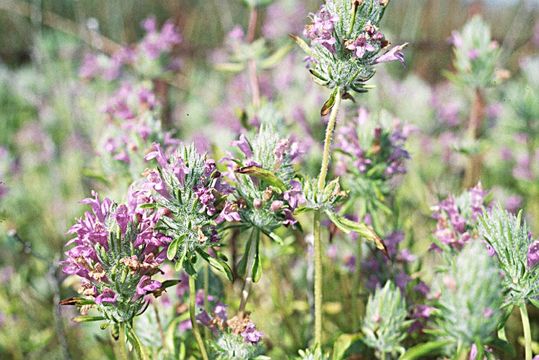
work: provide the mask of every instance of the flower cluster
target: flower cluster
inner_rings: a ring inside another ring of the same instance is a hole
[[[377,354],[389,354],[404,353],[404,348],[401,344],[407,335],[407,329],[412,321],[406,320],[407,316],[406,302],[399,289],[394,286],[391,282],[387,282],[383,288],[378,288],[374,295],[370,296],[366,308],[366,312],[363,324],[362,330],[365,335],[365,343],[370,347],[376,350]]]
[[[410,157],[404,146],[411,130],[398,121],[394,123],[392,130],[381,123],[377,124],[368,120],[369,114],[363,107],[359,112],[356,123],[345,124],[336,131],[335,146],[340,154],[337,158],[336,169],[336,174],[342,176],[348,173],[356,177],[367,177],[373,180],[388,180],[397,175],[406,173],[405,161]]]
[[[380,286],[391,279],[401,291],[405,291],[412,278],[407,274],[405,266],[417,259],[406,249],[399,250],[398,246],[404,239],[404,233],[400,231],[394,231],[384,238],[384,243],[387,248],[387,256],[381,256],[374,254],[362,260],[361,268],[363,273],[367,277],[365,285],[368,288],[373,290]]]
[[[462,84],[474,88],[484,88],[492,86],[499,80],[502,73],[497,72],[497,65],[501,52],[498,44],[492,40],[490,30],[487,24],[478,16],[476,16],[464,26],[461,32],[453,31],[451,41],[454,47],[454,66],[457,72],[455,75],[449,75],[449,78],[458,84]]]
[[[218,171],[214,160],[198,153],[193,145],[181,147],[169,157],[164,153],[159,144],[154,144],[151,152],[146,155],[145,160],[155,159],[157,163],[157,169],[146,170],[146,182],[142,188],[150,191],[154,202],[146,205],[165,211],[167,216],[161,216],[157,228],[172,239],[167,251],[167,257],[175,262],[177,270],[183,267],[188,274],[192,275],[196,273],[194,265],[199,255],[213,266],[229,274],[229,269],[221,259],[211,257],[207,252],[208,248],[215,245],[219,242],[218,225],[225,221],[232,222],[239,221],[237,205],[227,201],[226,197],[232,191],[231,187],[224,182],[222,174]],[[147,196],[147,192],[141,191],[139,196]]]
[[[464,193],[457,198],[450,196],[433,207],[433,216],[437,221],[437,227],[434,235],[439,242],[432,247],[434,248],[447,247],[459,250],[472,239],[477,238],[477,226],[479,217],[487,210],[485,199],[487,193],[479,183],[478,185]],[[490,253],[492,253],[490,248],[487,244]]]
[[[102,78],[106,80],[113,80],[119,78],[125,65],[132,65],[138,72],[149,77],[155,77],[167,71],[173,71],[178,70],[179,60],[174,58],[164,61],[171,55],[173,48],[181,42],[181,36],[172,22],[168,21],[163,25],[160,31],[157,28],[156,18],[151,17],[146,19],[141,23],[146,33],[141,42],[132,47],[123,47],[118,50],[110,57],[100,54],[86,54],[79,72],[80,77],[87,79]]]
[[[229,160],[230,175],[235,185],[235,204],[238,208],[242,224],[247,227],[256,227],[268,235],[280,226],[294,226],[297,222],[292,212],[305,201],[304,200],[300,182],[294,179],[295,174],[293,164],[302,153],[297,143],[285,138],[280,138],[275,127],[272,123],[264,121],[260,126],[259,133],[250,141],[243,133],[233,144],[240,150],[238,159]]]
[[[109,126],[106,127],[101,148],[114,159],[126,163],[130,163],[140,158],[139,153],[147,150],[153,142],[159,141],[166,146],[174,147],[178,145],[177,141],[173,139],[170,132],[162,132],[161,123],[158,119],[159,111],[159,104],[150,84],[142,83],[135,85],[128,83],[123,83],[119,89],[109,100],[103,111],[107,115]]]
[[[149,294],[159,295],[163,288],[160,282],[151,278],[160,271],[160,265],[165,257],[164,248],[171,242],[169,238],[155,230],[158,215],[137,212],[124,204],[117,205],[107,198],[100,201],[95,191],[92,198],[84,199],[83,203],[91,206],[92,212],[86,212],[69,231],[76,236],[65,245],[70,249],[66,252],[66,260],[62,263],[64,273],[82,278],[80,293],[87,299],[94,299],[89,302],[72,302],[76,304],[95,304],[105,319],[118,323],[128,322],[143,310],[146,303],[145,296]],[[83,312],[89,310],[83,307]]]
[[[197,305],[202,309],[197,316],[197,320],[203,325],[209,328],[215,333],[229,332],[241,336],[244,340],[247,343],[256,345],[261,341],[263,334],[257,330],[255,325],[247,316],[243,318],[235,317],[228,319],[227,306],[221,302],[216,300],[212,295],[207,297],[208,307],[212,307],[210,313],[203,309],[204,301],[202,292],[197,293]]]
[[[437,309],[434,330],[440,340],[447,340],[449,344],[446,350],[448,354],[454,354],[457,346],[464,346],[469,348],[478,341],[477,346],[483,346],[493,339],[502,314],[500,309],[503,300],[500,288],[502,280],[494,260],[482,249],[482,245],[476,241],[466,245],[449,267],[448,271],[440,274],[435,284],[437,284]]]
[[[316,13],[311,15],[312,23],[305,27],[304,36],[309,40],[310,45],[298,38],[294,38],[307,54],[308,69],[318,82],[332,89],[339,87],[346,93],[349,89],[360,92],[366,92],[365,83],[375,74],[374,65],[385,62],[396,61],[404,62],[404,56],[402,51],[406,44],[389,48],[389,43],[378,27],[387,5],[387,1],[373,0],[350,1],[342,0],[328,0]]]
[[[496,255],[499,267],[504,275],[503,280],[506,296],[506,303],[512,305],[521,305],[531,299],[536,299],[539,295],[539,246],[539,241],[533,239],[526,223],[521,218],[521,214],[515,216],[498,206],[480,218],[479,229],[479,234],[492,248],[492,253]]]

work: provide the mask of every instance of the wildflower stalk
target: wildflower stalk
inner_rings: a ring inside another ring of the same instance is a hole
[[[361,269],[361,260],[363,256],[362,251],[362,245],[361,240],[359,237],[357,240],[357,247],[356,260],[354,272],[352,282],[352,310],[354,326],[360,327],[360,314],[358,294],[360,285]]]
[[[118,346],[117,350],[118,356],[120,360],[127,360],[129,359],[126,345],[126,329],[125,324],[120,324],[119,327],[119,333],[117,342]]]
[[[250,292],[253,281],[253,266],[259,241],[260,233],[258,229],[253,229],[251,236],[249,240],[249,250],[247,255],[246,270],[246,275],[244,284],[242,290],[239,311],[239,317],[243,318],[245,314],[245,310],[247,302]]]
[[[252,101],[253,105],[257,110],[260,106],[260,90],[258,78],[257,73],[257,65],[255,59],[250,59],[248,62],[248,76],[252,94]],[[256,6],[252,6],[250,13],[247,36],[247,41],[251,44],[255,39],[256,31],[258,16],[258,11]]]
[[[324,145],[323,156],[321,168],[318,180],[318,190],[323,191],[325,187],[331,153],[331,145],[333,134],[335,127],[341,101],[342,97],[341,94],[341,90],[337,87],[334,102],[334,104],[331,111],[330,116],[326,130]]]
[[[314,235],[314,260],[315,264],[314,273],[314,286],[315,338],[315,345],[322,345],[322,284],[323,280],[322,275],[322,265],[321,230],[320,221],[321,213],[318,209],[314,214],[313,237]],[[331,143],[334,130],[341,101],[341,93],[339,88],[337,88],[334,101],[326,131],[321,169],[318,180],[318,188],[319,192],[323,191],[325,187],[331,152]]]
[[[192,330],[196,341],[199,347],[200,353],[201,351],[201,356],[203,360],[208,360],[208,357],[204,342],[202,338],[198,327],[198,323],[196,321],[195,307],[196,301],[196,291],[195,278],[189,275],[189,306],[190,318],[192,326]]]
[[[156,321],[158,328],[160,336],[163,346],[166,346],[166,338],[162,322],[161,321],[158,306],[155,301],[151,304],[153,305],[154,313],[156,317]]]
[[[479,139],[480,131],[485,114],[486,104],[483,92],[480,88],[476,88],[474,92],[473,102],[468,125],[468,135],[471,141],[475,142]],[[465,174],[465,187],[467,188],[475,185],[480,178],[482,162],[480,154],[471,154]]]
[[[521,306],[520,304],[520,311],[523,329],[525,341],[525,359],[527,360],[531,360],[533,355],[532,354],[532,345],[531,332],[529,318],[526,306],[526,304],[522,304]]]

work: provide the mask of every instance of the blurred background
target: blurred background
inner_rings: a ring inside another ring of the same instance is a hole
[[[95,188],[121,200],[122,189],[102,172],[96,173],[95,157],[101,147],[95,134],[101,134],[106,124],[101,111],[114,86],[106,82],[89,84],[78,75],[85,53],[100,53],[111,55],[122,45],[136,43],[145,35],[140,23],[149,16],[155,16],[159,25],[170,19],[178,28],[184,40],[172,50],[181,60],[180,71],[171,76],[160,95],[164,127],[176,131],[179,137],[227,146],[236,134],[234,124],[225,121],[216,131],[213,124],[226,116],[235,118],[241,99],[231,98],[231,93],[241,97],[244,90],[235,88],[233,76],[216,70],[229,32],[237,25],[247,27],[248,9],[238,0],[30,0],[0,0],[0,359],[100,359],[114,356],[108,351],[110,339],[95,326],[73,324],[74,309],[58,309],[58,301],[73,294],[71,284],[58,269],[69,227],[83,211],[80,201]],[[488,93],[492,121],[487,138],[491,143],[481,179],[485,188],[491,189],[499,201],[525,208],[536,232],[539,225],[539,153],[527,160],[533,174],[522,179],[514,174],[519,161],[503,161],[502,148],[516,149],[515,140],[502,130],[508,124],[520,124],[519,132],[533,131],[532,154],[539,145],[536,113],[520,116],[508,99],[531,82],[522,71],[523,60],[537,54],[539,47],[539,0],[393,0],[382,23],[387,36],[396,44],[408,42],[405,67],[391,63],[376,79],[377,88],[360,101],[372,108],[383,107],[405,122],[410,122],[422,132],[409,145],[413,163],[399,193],[399,199],[412,214],[402,227],[416,231],[405,241],[416,253],[424,253],[428,247],[428,237],[434,227],[429,208],[448,193],[459,191],[462,174],[462,156],[451,144],[426,154],[425,148],[431,149],[458,133],[458,126],[447,125],[448,104],[439,104],[433,99],[455,100],[457,108],[451,116],[465,120],[469,106],[464,92],[448,87],[445,73],[452,72],[453,53],[449,39],[453,30],[461,28],[473,15],[480,14],[491,27],[493,37],[503,49],[500,66],[510,71],[513,83],[510,87],[500,86]],[[314,138],[320,138],[319,109],[327,95],[321,88],[314,88],[311,96],[303,97],[305,90],[313,87],[302,62],[303,55],[295,48],[280,66],[268,72],[267,97],[283,105],[285,115],[292,123],[295,109],[289,102],[303,102],[303,113],[316,130]],[[278,292],[270,297],[274,302],[267,304],[261,295],[257,301],[268,309],[255,317],[270,316],[276,307],[292,307],[261,328],[274,343],[268,345],[277,359],[306,345],[309,334],[304,330],[291,331],[285,321],[294,314],[304,321],[307,305],[305,291],[288,290],[287,278],[292,283],[299,274],[288,274],[282,280],[291,297],[278,299]],[[312,0],[278,0],[262,11],[257,33],[266,37],[275,48],[288,42],[287,33],[301,34],[309,12],[317,10],[321,2]],[[338,308],[328,309],[344,327],[347,319],[339,319],[339,298],[327,300]],[[286,91],[278,96],[282,86],[278,80],[290,75]],[[278,265],[278,253],[267,255]],[[278,330],[287,325],[286,337]],[[517,323],[514,337],[520,336]],[[446,131],[454,135],[441,137]]]

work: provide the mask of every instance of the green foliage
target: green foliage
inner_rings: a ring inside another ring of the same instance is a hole
[[[404,353],[403,342],[407,336],[407,330],[411,323],[411,320],[406,320],[407,316],[406,301],[401,292],[394,284],[388,281],[383,288],[377,289],[375,293],[369,297],[362,329],[365,336],[364,341],[367,345],[375,350],[378,357],[384,359],[386,354],[396,355]]]
[[[212,359],[219,360],[264,360],[269,358],[261,355],[263,349],[259,346],[251,344],[246,342],[241,335],[230,333],[223,333],[220,338],[211,344]]]
[[[503,287],[505,295],[505,302],[506,306],[518,306],[526,303],[531,299],[539,296],[539,267],[530,268],[527,263],[528,253],[529,247],[533,240],[530,235],[530,229],[526,223],[522,218],[522,212],[517,217],[503,209],[498,205],[489,213],[481,217],[479,227],[480,234],[492,247],[495,251],[499,266],[504,275],[503,282]]]
[[[453,33],[454,53],[455,58],[453,64],[456,70],[456,74],[447,76],[453,81],[458,84],[471,88],[485,88],[493,86],[497,83],[496,75],[496,71],[501,53],[501,50],[496,42],[492,40],[490,29],[488,25],[483,21],[481,17],[476,16],[465,25],[461,33]]]
[[[469,349],[474,343],[480,348],[492,341],[496,330],[502,317],[501,306],[503,302],[503,295],[501,289],[502,281],[494,259],[489,256],[484,244],[479,241],[472,241],[454,258],[447,271],[439,274],[435,281],[436,291],[440,294],[437,304],[438,310],[436,314],[434,329],[432,331],[438,341],[449,341],[446,351],[450,354],[454,354],[457,349],[465,348]]]

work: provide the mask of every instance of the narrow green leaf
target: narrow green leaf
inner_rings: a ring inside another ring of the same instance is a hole
[[[181,238],[176,238],[170,243],[168,248],[167,251],[167,259],[172,261],[175,257],[177,253]]]
[[[237,173],[251,175],[261,179],[271,185],[278,188],[281,192],[286,190],[286,186],[282,180],[277,177],[274,173],[268,170],[261,168],[257,166],[248,166],[246,167],[242,167],[236,170]]]
[[[81,316],[74,317],[72,320],[75,322],[79,323],[86,322],[90,322],[106,320],[104,317],[100,316],[81,315]]]
[[[451,343],[448,341],[438,341],[434,342],[429,342],[417,345],[409,349],[403,355],[399,360],[408,360],[423,359],[425,356],[433,354],[438,354],[442,349]]]
[[[307,43],[304,40],[297,36],[293,34],[289,34],[289,37],[293,40],[294,40],[297,45],[308,55],[312,55],[312,53],[311,49]]]
[[[337,214],[327,209],[326,213],[332,222],[340,229],[346,233],[355,232],[366,240],[374,242],[377,248],[381,251],[387,256],[388,256],[387,248],[382,240],[370,226],[350,220],[343,216]]]
[[[330,96],[321,109],[321,116],[325,116],[329,114],[331,110],[335,103],[336,93],[337,93],[337,89],[335,89]]]
[[[132,346],[136,353],[139,359],[140,360],[149,360],[149,357],[145,350],[144,346],[141,344],[140,340],[133,329],[128,329],[127,333],[127,337]]]
[[[333,347],[333,351],[332,360],[343,360],[346,352],[354,342],[362,338],[362,334],[341,334],[336,340]]]
[[[260,67],[263,69],[269,69],[277,65],[290,51],[293,47],[293,45],[289,43],[281,47],[271,55],[262,61],[260,63]]]

